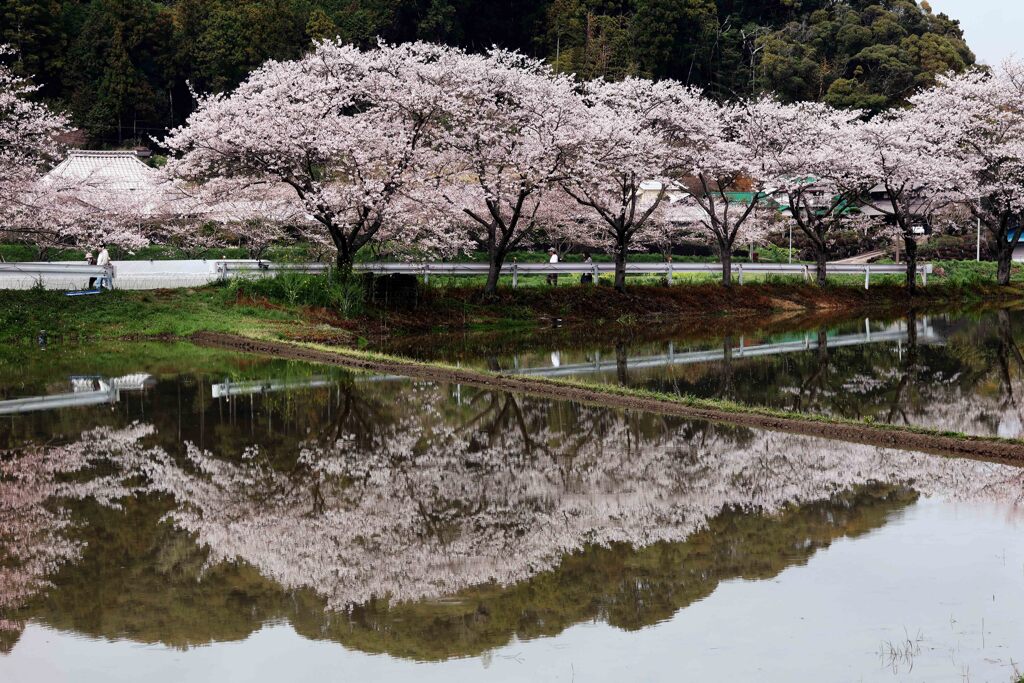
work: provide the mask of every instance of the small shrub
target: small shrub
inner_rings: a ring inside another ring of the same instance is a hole
[[[995,282],[997,264],[990,261],[956,260],[958,261],[943,261],[935,262],[936,271],[941,269],[944,283],[960,287],[985,283],[990,284]],[[1015,267],[1012,272],[1016,273],[1019,268]]]
[[[226,296],[231,299],[248,298],[264,298],[272,302],[296,306],[310,306],[334,309],[345,318],[357,315],[362,311],[365,300],[365,290],[358,278],[349,278],[343,281],[333,271],[324,274],[312,275],[293,273],[280,273],[272,277],[250,279],[245,277],[232,280],[225,286]]]

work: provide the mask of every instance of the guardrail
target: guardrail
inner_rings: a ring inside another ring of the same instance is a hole
[[[379,274],[404,274],[420,276],[428,283],[431,276],[487,275],[489,264],[476,262],[363,262],[354,264],[354,270]],[[502,265],[501,274],[512,278],[512,288],[518,287],[519,275],[592,275],[595,280],[602,274],[615,273],[615,264],[606,262],[587,263],[518,263],[513,261]],[[635,262],[626,264],[626,275],[664,275],[671,284],[674,274],[720,274],[722,269],[722,263],[669,262]],[[217,268],[224,278],[235,275],[254,274],[272,275],[285,272],[322,273],[330,269],[328,264],[290,264],[226,262]],[[768,274],[795,275],[809,281],[815,273],[815,266],[806,264],[756,263],[734,263],[733,271],[739,283],[743,285],[745,274]],[[846,275],[863,276],[865,288],[869,288],[871,275],[904,275],[907,267],[902,264],[852,264],[830,263],[826,267],[827,276]],[[923,285],[927,285],[928,275],[933,272],[933,264],[918,264],[918,273]]]
[[[320,274],[331,269],[332,265],[321,263],[280,263],[250,260],[212,260],[208,261],[134,261],[114,262],[113,282],[114,288],[135,289],[189,287],[236,277],[263,277],[286,273]],[[23,262],[19,263],[0,263],[0,289],[24,289],[40,282],[49,288],[81,289],[90,277],[100,278],[109,272],[102,267],[70,262]],[[383,274],[405,274],[423,277],[427,283],[431,276],[485,276],[489,264],[477,262],[364,262],[353,265],[356,271]],[[501,275],[511,278],[512,287],[518,287],[520,275],[554,275],[559,276],[590,275],[596,280],[600,275],[614,273],[614,263],[518,263],[514,261],[502,265]],[[626,275],[662,275],[671,283],[675,274],[720,274],[721,263],[670,262],[635,262],[626,264]],[[793,275],[808,281],[815,275],[814,265],[804,264],[755,263],[734,263],[733,272],[739,283],[744,284],[745,276],[757,274]],[[870,286],[871,277],[877,275],[904,275],[906,266],[899,264],[854,264],[828,263],[827,276],[863,276],[865,289]],[[928,276],[934,271],[931,263],[918,265],[918,273],[923,285],[927,285]]]

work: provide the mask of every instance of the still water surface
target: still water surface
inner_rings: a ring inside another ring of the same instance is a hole
[[[514,339],[491,345],[471,336],[448,344],[398,343],[390,351],[532,376],[573,378],[597,382],[610,382],[662,392],[732,400],[748,404],[852,418],[872,418],[884,423],[923,426],[972,434],[1024,438],[1024,358],[1019,347],[1024,341],[1024,311],[996,311],[976,316],[953,314],[919,315],[893,321],[861,318],[823,327],[798,326],[795,330],[723,337],[689,332],[683,335],[649,326],[632,330],[611,324],[623,334],[621,342],[543,342],[544,335],[532,335],[519,346]]]
[[[750,680],[1013,680],[1014,664],[1024,661],[1024,473],[1020,469],[437,384],[414,382],[151,344],[108,352],[74,349],[25,350],[1,367],[0,450],[0,680],[10,681],[554,680],[574,681]]]

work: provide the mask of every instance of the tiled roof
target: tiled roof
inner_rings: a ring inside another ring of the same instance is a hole
[[[141,161],[134,152],[71,150],[68,157],[45,176],[50,181],[83,183],[87,186],[108,191],[116,191],[155,190],[159,183],[158,172]]]
[[[173,193],[160,172],[146,165],[131,151],[92,151],[75,149],[70,151],[68,157],[42,178],[41,185],[64,199],[48,201],[73,201],[97,210],[130,210],[144,216],[160,216],[172,212]]]

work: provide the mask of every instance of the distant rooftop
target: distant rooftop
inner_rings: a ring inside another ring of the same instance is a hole
[[[50,182],[66,182],[83,183],[87,186],[110,192],[132,191],[139,190],[151,191],[156,189],[160,181],[158,172],[140,160],[135,151],[97,151],[72,149],[67,158],[47,174],[46,179]]]

